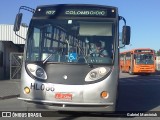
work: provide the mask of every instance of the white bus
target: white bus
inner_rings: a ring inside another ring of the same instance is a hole
[[[16,17],[14,29],[15,32],[19,30],[22,17],[21,9],[24,9],[33,12],[33,16],[30,22],[25,47],[23,64],[21,76],[21,91],[19,99],[37,105],[41,105],[51,109],[70,111],[115,111],[119,74],[119,21],[123,19],[124,23],[122,32],[123,34],[123,44],[128,45],[130,41],[130,27],[126,26],[126,22],[124,18],[118,15],[118,9],[115,7],[99,5],[75,4],[60,4],[56,5],[37,6],[36,10],[23,6],[19,10],[19,12]],[[95,45],[98,41],[102,47],[97,49]],[[93,56],[94,53],[97,56]],[[107,55],[102,55],[104,53]]]

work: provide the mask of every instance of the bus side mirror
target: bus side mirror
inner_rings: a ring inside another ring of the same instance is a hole
[[[15,31],[19,31],[21,23],[23,13],[22,15],[22,13],[18,13],[16,16],[16,17],[13,30]]]
[[[127,45],[131,44],[130,43],[130,26],[123,26],[122,35],[122,44]]]

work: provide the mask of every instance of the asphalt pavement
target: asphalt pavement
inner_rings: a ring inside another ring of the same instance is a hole
[[[20,79],[13,79],[9,80],[0,80],[0,100],[7,99],[11,98],[18,97],[20,92]]]

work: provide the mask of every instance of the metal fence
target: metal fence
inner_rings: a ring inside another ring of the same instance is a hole
[[[21,71],[23,58],[23,53],[13,52],[11,53],[10,54],[10,79],[20,79],[21,75]]]

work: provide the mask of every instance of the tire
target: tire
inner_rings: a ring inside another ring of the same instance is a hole
[[[120,68],[120,72],[123,73],[125,72],[122,70],[122,65]]]
[[[131,67],[129,67],[129,74],[132,75],[134,74],[131,69]]]

